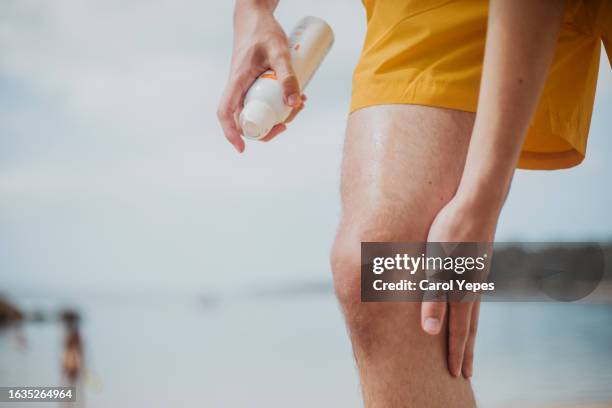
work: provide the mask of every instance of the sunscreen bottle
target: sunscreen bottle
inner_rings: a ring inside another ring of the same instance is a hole
[[[238,118],[245,137],[257,140],[263,137],[276,125],[285,121],[293,108],[284,104],[282,88],[273,71],[268,70],[255,81],[245,96],[244,107]],[[333,32],[329,25],[322,19],[310,16],[301,19],[289,37],[289,43],[292,66],[295,72],[301,91],[303,91],[331,47],[334,40]]]

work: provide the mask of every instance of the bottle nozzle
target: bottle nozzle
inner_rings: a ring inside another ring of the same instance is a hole
[[[259,139],[265,136],[277,122],[276,112],[266,103],[256,100],[252,100],[245,105],[240,115],[239,120],[244,136],[251,139]]]

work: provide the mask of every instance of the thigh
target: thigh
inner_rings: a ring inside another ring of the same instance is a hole
[[[380,105],[361,109],[352,113],[349,118],[344,151],[341,186],[343,214],[342,228],[361,225],[364,219],[369,219],[368,224],[378,225],[377,231],[387,236],[380,238],[394,238],[409,241],[425,241],[428,228],[436,214],[454,195],[462,173],[474,119],[474,113],[416,105]],[[378,234],[374,231],[354,231],[360,235]]]

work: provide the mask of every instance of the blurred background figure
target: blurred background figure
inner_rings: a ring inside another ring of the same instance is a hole
[[[81,338],[79,330],[80,317],[77,312],[70,310],[66,310],[61,313],[61,320],[64,326],[65,332],[64,348],[62,361],[63,371],[66,378],[71,386],[75,385],[81,376],[83,371],[83,352]]]
[[[0,297],[0,326],[4,326],[18,322],[23,321],[23,313],[15,306],[6,299]]]
[[[21,324],[24,319],[23,313],[7,299],[0,296],[0,331],[9,328],[13,330],[16,345],[18,349],[23,350],[27,347],[27,340],[21,328]]]

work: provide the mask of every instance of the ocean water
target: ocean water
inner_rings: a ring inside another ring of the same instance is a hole
[[[182,406],[218,407],[361,407],[357,375],[345,329],[336,303],[330,291],[313,291],[302,295],[235,298],[205,298],[194,296],[58,296],[14,297],[25,310],[56,310],[65,306],[77,308],[83,316],[82,331],[86,360],[86,373],[77,397],[89,407]],[[481,406],[495,406],[501,403],[539,403],[612,401],[612,305],[544,303],[485,303],[482,307],[473,386]],[[0,385],[62,385],[60,362],[63,338],[62,326],[54,322],[24,324],[27,347],[19,348],[14,330],[0,330]]]

